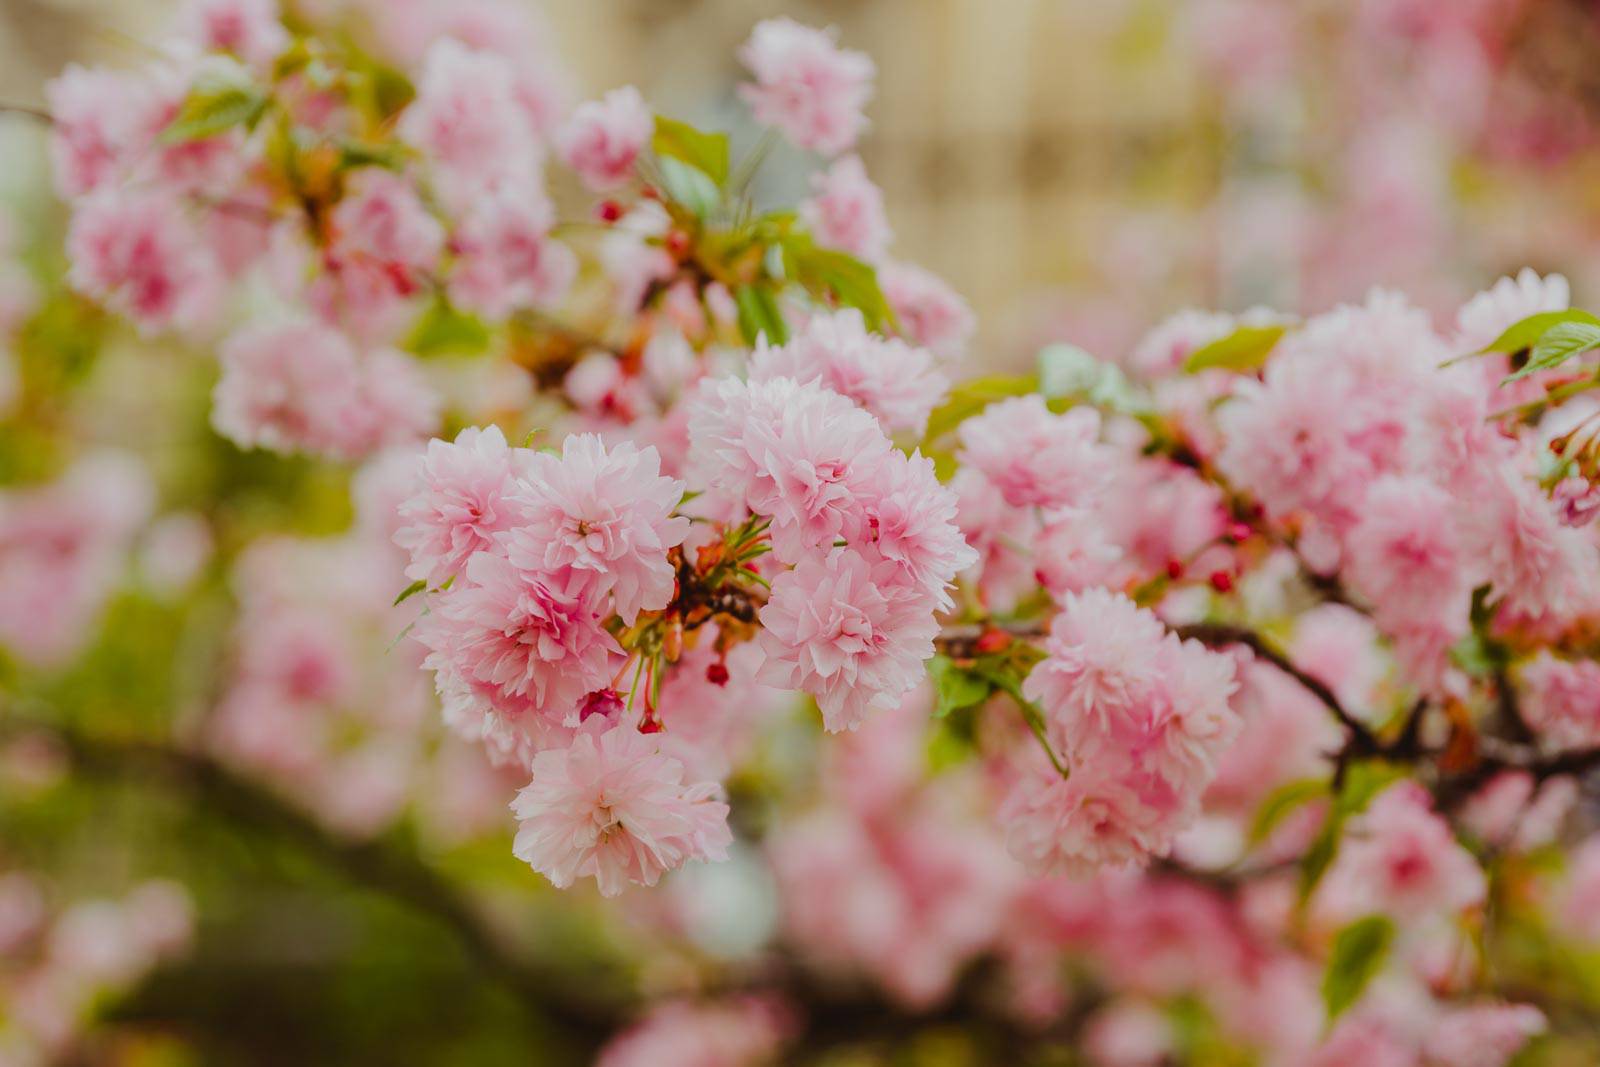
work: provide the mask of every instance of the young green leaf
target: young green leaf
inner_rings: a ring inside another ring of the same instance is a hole
[[[1254,845],[1266,839],[1287,816],[1310,801],[1330,795],[1329,783],[1325,779],[1311,778],[1290,781],[1274,789],[1264,800],[1257,811],[1249,833],[1249,841]]]
[[[414,581],[403,590],[396,598],[393,603],[396,607],[411,597],[427,588],[427,582],[423,579],[419,579]]]
[[[1033,392],[1038,388],[1038,378],[1030,376],[992,376],[966,381],[952,389],[945,402],[931,414],[923,440],[924,447],[956,429],[965,420],[979,413],[992,402]]]
[[[1276,345],[1288,328],[1284,323],[1267,326],[1240,326],[1230,334],[1196,350],[1188,357],[1183,366],[1185,373],[1192,373],[1215,368],[1237,371],[1256,370],[1266,363]]]
[[[880,331],[893,325],[893,313],[878,283],[875,269],[869,264],[838,250],[819,247],[806,234],[789,234],[782,242],[785,267],[795,282],[817,297],[859,310],[870,329]]]
[[[676,160],[698,170],[719,187],[727,180],[729,165],[729,140],[725,133],[705,133],[686,123],[657,115],[651,148],[664,161],[668,159]]]
[[[158,140],[164,144],[177,144],[202,140],[218,135],[236,127],[252,129],[265,113],[270,99],[251,85],[225,84],[216,86],[199,86],[187,96],[171,123],[161,131]]]
[[[418,319],[404,345],[407,350],[419,356],[426,357],[456,354],[475,354],[483,352],[491,342],[490,331],[482,321],[453,307],[448,301],[441,299],[431,304]]]
[[[1544,333],[1532,347],[1527,363],[1506,378],[1505,382],[1515,381],[1558,366],[1576,356],[1600,346],[1600,325],[1576,321],[1557,323]]]
[[[1581,323],[1600,326],[1600,318],[1586,311],[1578,309],[1536,313],[1513,324],[1480,351],[1510,353],[1532,348],[1547,331],[1563,323]]]
[[[788,338],[787,324],[777,303],[775,294],[768,285],[743,285],[736,289],[734,294],[738,315],[738,322],[745,341],[753,346],[763,334],[768,343],[778,345],[784,344]]]
[[[946,656],[937,655],[928,661],[928,672],[934,685],[937,701],[933,717],[941,718],[951,713],[980,703],[990,695],[993,687],[991,681],[983,676],[959,666]]]
[[[721,202],[721,192],[716,183],[707,173],[695,166],[672,157],[664,157],[659,160],[665,193],[676,203],[686,208],[698,219],[706,219],[716,211]]]
[[[1340,930],[1336,937],[1328,967],[1323,979],[1321,992],[1328,1019],[1330,1023],[1358,1000],[1367,986],[1383,967],[1395,932],[1394,923],[1386,917],[1374,915],[1356,921]]]

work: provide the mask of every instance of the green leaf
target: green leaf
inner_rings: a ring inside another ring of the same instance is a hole
[[[968,380],[953,388],[945,402],[931,414],[923,441],[925,446],[957,428],[965,420],[979,413],[991,403],[1006,398],[1025,395],[1035,391],[1038,386],[1037,377],[1031,376],[992,376]]]
[[[1326,779],[1313,778],[1291,781],[1279,786],[1270,793],[1258,808],[1249,833],[1249,843],[1256,844],[1266,839],[1279,824],[1293,811],[1311,801],[1330,794],[1330,787]]]
[[[935,718],[942,718],[955,711],[976,705],[988,698],[993,688],[991,681],[986,677],[957,665],[947,656],[937,655],[928,661],[928,672],[934,685],[936,696]]]
[[[456,309],[448,301],[441,299],[436,301],[419,317],[404,345],[407,350],[421,357],[428,357],[452,354],[477,354],[485,350],[490,342],[490,331],[481,320]]]
[[[1527,363],[1506,378],[1505,382],[1515,381],[1545,370],[1551,369],[1582,353],[1600,346],[1600,325],[1573,321],[1558,323],[1544,333],[1532,347]]]
[[[686,208],[696,217],[703,220],[711,216],[721,203],[721,192],[714,180],[696,166],[668,157],[659,161],[663,179],[664,192],[676,203]]]
[[[1547,331],[1563,323],[1580,323],[1600,326],[1600,318],[1586,311],[1578,309],[1567,310],[1536,313],[1513,324],[1492,342],[1479,351],[1513,353],[1532,348]]]
[[[737,288],[734,293],[740,328],[746,342],[752,346],[756,344],[758,338],[764,335],[768,344],[781,345],[788,340],[787,324],[778,305],[775,293],[768,285],[745,285]]]
[[[1187,374],[1215,368],[1237,371],[1255,370],[1264,365],[1278,342],[1287,330],[1287,325],[1276,324],[1269,326],[1240,326],[1230,334],[1198,349],[1189,356],[1182,367]]]
[[[1328,1019],[1330,1023],[1358,1000],[1369,983],[1383,967],[1395,933],[1394,924],[1386,916],[1374,915],[1356,921],[1340,930],[1336,937],[1328,967],[1323,979],[1321,992]]]
[[[158,141],[164,144],[178,144],[201,140],[218,135],[236,127],[252,129],[265,113],[270,99],[251,85],[229,84],[209,86],[197,86],[185,99],[173,121],[159,134]]]
[[[399,170],[404,166],[406,155],[404,147],[398,144],[373,144],[345,139],[339,143],[340,160],[339,164],[344,170],[366,166],[375,166],[391,170]]]
[[[427,582],[423,579],[419,579],[414,581],[403,590],[396,598],[393,603],[396,607],[411,597],[427,588]]]
[[[676,160],[698,170],[719,186],[727,179],[729,164],[729,141],[726,133],[706,133],[686,123],[657,115],[651,148],[664,161],[668,159]]]
[[[1404,767],[1382,760],[1355,761],[1347,766],[1340,791],[1321,830],[1302,858],[1299,891],[1301,903],[1307,901],[1336,855],[1344,824],[1347,819],[1362,812],[1376,795],[1406,774]]]
[[[807,234],[790,234],[781,242],[785,267],[793,280],[819,299],[831,299],[841,305],[858,309],[870,330],[881,331],[893,325],[893,313],[879,285],[875,269],[869,264],[838,250],[818,247]]]

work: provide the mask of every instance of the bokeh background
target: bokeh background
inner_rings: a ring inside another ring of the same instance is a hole
[[[1097,351],[1126,345],[1158,315],[1186,305],[1238,308],[1257,302],[1307,311],[1359,296],[1373,283],[1405,287],[1442,310],[1490,277],[1524,266],[1566,271],[1579,287],[1597,271],[1594,121],[1600,113],[1600,25],[1589,0],[831,0],[553,0],[540,9],[582,95],[633,82],[654,102],[689,119],[737,125],[735,48],[758,18],[777,13],[839,28],[845,41],[877,60],[879,86],[863,156],[889,202],[901,254],[944,275],[973,303],[993,359],[1012,357],[1043,336],[1071,338]],[[37,104],[44,81],[68,60],[134,61],[176,5],[169,0],[5,0],[0,6],[0,96]]]
[[[588,893],[555,894],[510,855],[503,782],[437,729],[425,678],[383,656],[394,632],[384,585],[342,620],[375,650],[372,705],[404,722],[345,722],[349,752],[388,729],[407,739],[350,769],[400,784],[388,810],[344,804],[337,782],[305,818],[144,744],[228,697],[240,616],[304,574],[343,574],[341,552],[363,552],[359,484],[334,466],[239,452],[215,438],[204,421],[212,368],[205,355],[109,336],[107,323],[65,299],[18,345],[34,407],[8,415],[0,432],[0,479],[8,488],[59,472],[88,444],[114,446],[144,461],[167,525],[133,521],[107,552],[135,562],[93,606],[86,646],[68,669],[3,661],[0,698],[118,738],[116,754],[23,734],[0,745],[0,871],[30,871],[42,890],[0,877],[0,924],[87,899],[77,944],[91,956],[123,926],[147,931],[139,959],[100,960],[108,974],[152,974],[69,1011],[109,1020],[78,1055],[94,1064],[579,1063],[588,1050],[560,1023],[523,1010],[526,985],[672,988],[709,961],[742,961],[776,924],[771,878],[751,856],[606,907]],[[1567,273],[1582,306],[1600,283],[1599,8],[1586,0],[760,0],[547,0],[547,29],[580,97],[632,82],[662,111],[754,140],[735,98],[735,49],[759,18],[776,13],[839,28],[843,41],[877,60],[880,81],[862,157],[885,193],[899,256],[932,268],[965,296],[980,317],[973,371],[1024,366],[1043,343],[1061,339],[1118,360],[1154,322],[1185,306],[1317,311],[1380,284],[1399,286],[1442,315],[1496,276],[1525,265]],[[67,62],[139,63],[175,5],[153,0],[0,0],[0,103],[40,106],[45,82]],[[0,187],[23,263],[43,287],[60,279],[60,215],[50,194],[37,122],[0,114]],[[766,742],[757,772],[732,782],[743,831],[759,832],[775,795],[815,788],[814,731],[799,725]],[[458,922],[463,885],[524,966]],[[248,578],[228,577],[246,546],[268,534],[289,546]],[[773,165],[763,196],[791,200],[805,189],[799,169]],[[82,523],[93,526],[118,504],[86,475]],[[976,1063],[936,1034],[909,1062]],[[335,610],[313,598],[295,609],[313,617]]]

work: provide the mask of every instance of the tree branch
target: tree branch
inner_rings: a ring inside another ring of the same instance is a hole
[[[486,926],[474,906],[449,883],[409,851],[383,840],[355,842],[335,838],[310,818],[269,791],[237,775],[209,756],[144,741],[93,738],[75,728],[11,714],[0,719],[0,734],[45,733],[58,743],[81,773],[98,778],[136,778],[153,780],[188,792],[198,800],[240,823],[273,832],[345,875],[351,881],[394,898],[431,917],[447,928],[481,971],[543,1017],[589,1044],[596,1044],[626,1018],[623,1003],[579,993],[572,983],[515,957],[502,946],[503,938]]]

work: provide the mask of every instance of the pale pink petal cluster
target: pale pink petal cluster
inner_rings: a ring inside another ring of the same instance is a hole
[[[688,781],[683,763],[659,752],[657,740],[625,724],[612,726],[599,715],[582,727],[566,749],[548,749],[533,758],[531,781],[518,794],[511,807],[519,825],[513,848],[516,855],[564,889],[580,878],[594,877],[601,895],[615,896],[629,884],[654,885],[664,873],[692,860],[723,859],[732,838],[726,824],[728,809],[717,783]]]
[[[609,92],[602,98],[579,105],[557,135],[556,144],[562,160],[575,171],[588,188],[597,192],[613,189],[627,182],[632,174],[636,159],[651,138],[653,127],[652,113],[635,87],[626,86]]]
[[[74,212],[67,239],[67,249],[72,264],[68,279],[74,287],[126,316],[146,334],[199,327],[212,316],[219,293],[219,270],[193,224],[176,201],[162,193],[110,191],[85,199]]]
[[[1113,451],[1100,443],[1101,420],[1096,409],[1078,406],[1058,415],[1049,410],[1043,397],[1031,394],[999,401],[960,425],[961,462],[988,478],[1012,507],[1041,509],[1046,512],[1092,508],[1113,474]]]
[[[501,319],[520,308],[554,306],[566,295],[578,272],[577,258],[568,246],[552,237],[553,209],[540,187],[510,185],[472,200],[450,240],[456,258],[448,281],[451,298],[460,306],[492,320]]]
[[[1171,634],[1154,614],[1107,590],[1093,589],[1065,597],[1045,645],[1046,658],[1025,679],[1023,693],[1043,709],[1047,742],[1065,761],[1068,774],[1060,783],[1050,782],[1041,767],[1007,800],[1007,809],[1020,816],[1012,831],[1018,857],[1035,870],[1085,868],[1105,862],[1136,863],[1167,852],[1173,836],[1193,822],[1203,793],[1215,776],[1219,759],[1240,731],[1240,718],[1229,702],[1235,688],[1233,660]]]
[[[753,996],[698,1004],[681,1001],[667,1001],[654,1006],[644,1018],[607,1042],[596,1061],[596,1067],[760,1067],[774,1061],[793,1024],[782,1004]]]
[[[749,380],[756,383],[783,376],[803,383],[817,381],[876,415],[887,433],[909,432],[920,436],[934,407],[943,399],[949,387],[945,375],[937,369],[928,350],[869,332],[859,310],[850,309],[813,316],[782,346],[759,345],[750,362]]]
[[[226,339],[219,354],[223,372],[213,392],[212,422],[218,432],[242,447],[288,452],[303,451],[347,459],[361,457],[391,445],[420,440],[435,425],[437,400],[414,362],[392,349],[359,354],[345,335],[317,322],[303,321],[249,326]]]
[[[516,513],[508,498],[524,460],[508,445],[501,429],[492,425],[486,428],[467,427],[451,442],[432,439],[417,464],[413,491],[397,508],[402,524],[393,538],[411,557],[405,574],[436,588],[462,569],[471,555],[493,547],[495,536],[511,528]]]
[[[525,571],[572,575],[588,586],[591,596],[613,595],[616,612],[630,625],[641,611],[657,611],[667,606],[676,584],[666,550],[681,544],[689,531],[689,519],[673,515],[684,493],[684,483],[660,474],[659,454],[624,441],[608,449],[597,435],[583,434],[566,437],[559,456],[540,452],[531,456],[510,498],[517,517],[503,539],[504,549],[513,566]]]
[[[266,68],[288,44],[289,35],[282,24],[277,0],[193,0],[184,11],[183,22],[190,37],[204,50],[231,53],[252,66]]]
[[[1317,908],[1334,921],[1346,921],[1379,912],[1404,921],[1432,915],[1457,913],[1482,904],[1486,893],[1485,877],[1477,861],[1456,840],[1448,823],[1432,810],[1430,798],[1420,784],[1404,780],[1378,795],[1363,813],[1347,823],[1336,859],[1318,889]]]
[[[871,263],[882,259],[892,238],[881,190],[871,181],[859,156],[850,155],[838,159],[829,168],[811,176],[811,197],[801,203],[800,214],[818,244],[846,252]]]
[[[872,95],[875,66],[865,54],[839,47],[832,33],[802,25],[782,16],[758,23],[738,54],[756,80],[739,88],[760,123],[776,127],[797,145],[831,157],[852,147],[866,123],[863,110]]]
[[[925,269],[908,263],[886,262],[879,267],[879,281],[884,295],[894,312],[899,329],[912,341],[947,359],[954,359],[963,353],[976,330],[976,317],[962,297],[944,281]]]
[[[1600,746],[1600,665],[1590,660],[1559,660],[1547,652],[1543,652],[1520,669],[1520,678],[1524,693],[1521,704],[1522,713],[1528,724],[1551,746],[1560,749],[1590,748]]]
[[[923,679],[922,663],[932,655],[937,626],[928,596],[901,581],[898,568],[891,562],[848,549],[836,549],[825,556],[811,557],[775,578],[770,599],[761,610],[761,646],[767,657],[758,677],[765,684],[804,691],[816,698],[828,730],[854,729],[872,708],[892,708]]]

